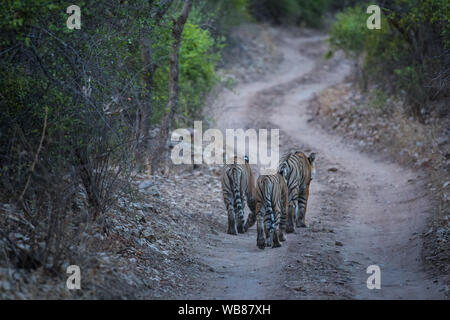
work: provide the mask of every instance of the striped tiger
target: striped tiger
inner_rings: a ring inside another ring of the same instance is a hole
[[[256,193],[255,197],[256,201],[256,206],[255,210],[257,223],[257,245],[260,249],[264,249],[266,247],[281,247],[281,241],[286,241],[286,223],[287,217],[288,189],[283,177],[279,174],[275,175],[263,175],[258,177],[256,188]]]
[[[255,209],[254,192],[254,179],[252,171],[248,162],[250,161],[246,155],[243,160],[237,157],[234,157],[234,163],[225,165],[222,176],[222,187],[223,197],[228,216],[228,226],[227,233],[235,235],[238,233],[243,233],[247,231],[244,216],[244,208],[247,200],[249,208],[253,213]]]
[[[299,151],[289,152],[282,157],[278,168],[278,173],[282,175],[288,187],[289,192],[288,201],[288,219],[286,232],[290,233],[294,232],[294,219],[296,227],[306,227],[305,218],[309,193],[309,186],[315,175],[315,153],[311,153],[308,157],[303,153]]]

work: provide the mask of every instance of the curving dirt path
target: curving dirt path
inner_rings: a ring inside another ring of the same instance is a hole
[[[277,42],[278,49],[283,55],[283,60],[277,68],[278,72],[258,81],[224,91],[216,98],[217,112],[216,119],[218,128],[280,128],[281,152],[294,148],[317,152],[317,178],[312,182],[306,220],[309,227],[296,230],[296,234],[288,234],[288,239],[281,248],[260,250],[256,246],[256,231],[253,226],[247,234],[235,236],[226,234],[226,215],[224,207],[216,208],[218,234],[204,235],[205,239],[197,248],[198,259],[210,267],[198,277],[202,287],[193,291],[189,298],[206,299],[415,299],[432,299],[443,298],[440,286],[431,279],[423,268],[421,254],[423,233],[432,205],[421,184],[420,173],[399,166],[379,157],[362,154],[346,144],[341,138],[331,135],[310,122],[310,99],[324,89],[343,81],[351,70],[351,62],[338,55],[326,62],[321,58],[326,51],[323,34],[304,31],[298,34],[279,31]],[[368,290],[366,284],[366,267],[376,264],[381,268],[381,290]]]

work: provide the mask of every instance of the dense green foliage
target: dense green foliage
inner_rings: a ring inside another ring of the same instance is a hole
[[[450,19],[448,1],[444,0],[435,1],[423,0],[408,1],[396,0],[384,2],[384,7],[380,5],[382,9],[381,20],[381,30],[369,30],[366,26],[366,21],[369,15],[365,11],[366,6],[358,5],[347,9],[337,14],[337,18],[330,32],[330,41],[333,46],[344,50],[350,54],[363,57],[362,67],[365,79],[372,80],[382,85],[387,89],[396,93],[404,93],[412,108],[412,112],[416,114],[423,114],[430,111],[430,101],[448,98],[449,25]]]
[[[65,23],[68,16],[65,11],[69,4],[62,1],[9,1],[0,16],[2,37],[0,45],[1,59],[0,80],[2,112],[0,116],[2,157],[8,155],[2,162],[3,177],[10,177],[22,182],[25,171],[17,167],[16,163],[22,163],[24,168],[29,167],[36,144],[41,134],[45,108],[48,108],[49,125],[46,134],[46,160],[54,162],[53,155],[59,159],[72,159],[74,150],[95,145],[95,139],[103,139],[105,149],[124,152],[133,145],[124,143],[132,138],[136,111],[144,96],[143,91],[151,91],[151,121],[156,124],[167,104],[168,86],[168,54],[171,42],[171,19],[176,16],[179,4],[173,4],[173,10],[168,12],[157,25],[152,14],[159,7],[152,7],[148,1],[98,3],[89,1],[78,3],[82,9],[82,30],[69,30]],[[180,70],[180,115],[177,120],[184,125],[200,114],[204,97],[216,80],[215,67],[220,58],[221,40],[214,39],[209,31],[192,22],[188,22],[182,36],[182,43],[179,54]],[[152,86],[143,83],[139,75],[142,70],[141,52],[139,35],[142,28],[149,30],[154,70]],[[25,145],[10,142],[17,141],[19,135],[29,146],[27,160],[18,161]],[[200,7],[192,17],[197,23],[201,22],[203,13]],[[102,153],[106,150],[96,150],[89,147],[90,154]],[[9,170],[18,171],[16,175],[10,175]]]
[[[179,55],[179,76],[180,92],[179,105],[177,119],[179,125],[190,125],[194,118],[200,118],[205,96],[209,91],[217,79],[215,72],[215,67],[220,59],[220,49],[222,45],[220,41],[213,38],[207,29],[202,29],[197,25],[188,22],[184,27]],[[160,47],[161,51],[159,54],[159,66],[155,73],[154,86],[153,105],[158,106],[154,111],[152,118],[152,122],[158,122],[167,102],[167,86],[169,70],[168,57],[168,53],[169,47]],[[160,37],[169,41],[170,37],[170,30],[161,30]]]

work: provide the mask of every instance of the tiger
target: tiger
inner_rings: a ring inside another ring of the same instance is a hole
[[[263,249],[266,247],[281,247],[281,242],[286,240],[286,228],[288,197],[288,189],[283,177],[279,174],[274,175],[263,175],[259,176],[256,185],[256,204],[255,211],[257,223],[257,247]]]
[[[316,173],[315,166],[315,160],[316,154],[312,153],[308,156],[299,151],[287,152],[280,160],[278,168],[278,173],[282,175],[288,187],[289,194],[288,199],[288,214],[286,231],[290,233],[294,232],[294,219],[296,228],[302,227],[306,227],[305,218],[309,193],[310,182],[314,179]]]
[[[254,177],[249,162],[248,155],[243,158],[234,157],[234,163],[225,165],[222,175],[222,189],[223,197],[228,216],[228,224],[227,233],[230,234],[235,235],[246,232],[248,229],[245,223],[244,214],[244,209],[246,202],[250,210],[254,213],[255,207],[254,192]]]

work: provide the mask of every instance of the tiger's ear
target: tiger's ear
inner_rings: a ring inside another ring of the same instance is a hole
[[[248,163],[249,163],[249,158],[246,154],[244,157],[245,162]]]
[[[315,155],[316,155],[315,153],[311,153],[308,158],[308,159],[311,165],[312,163],[313,165],[313,163],[315,160]]]

